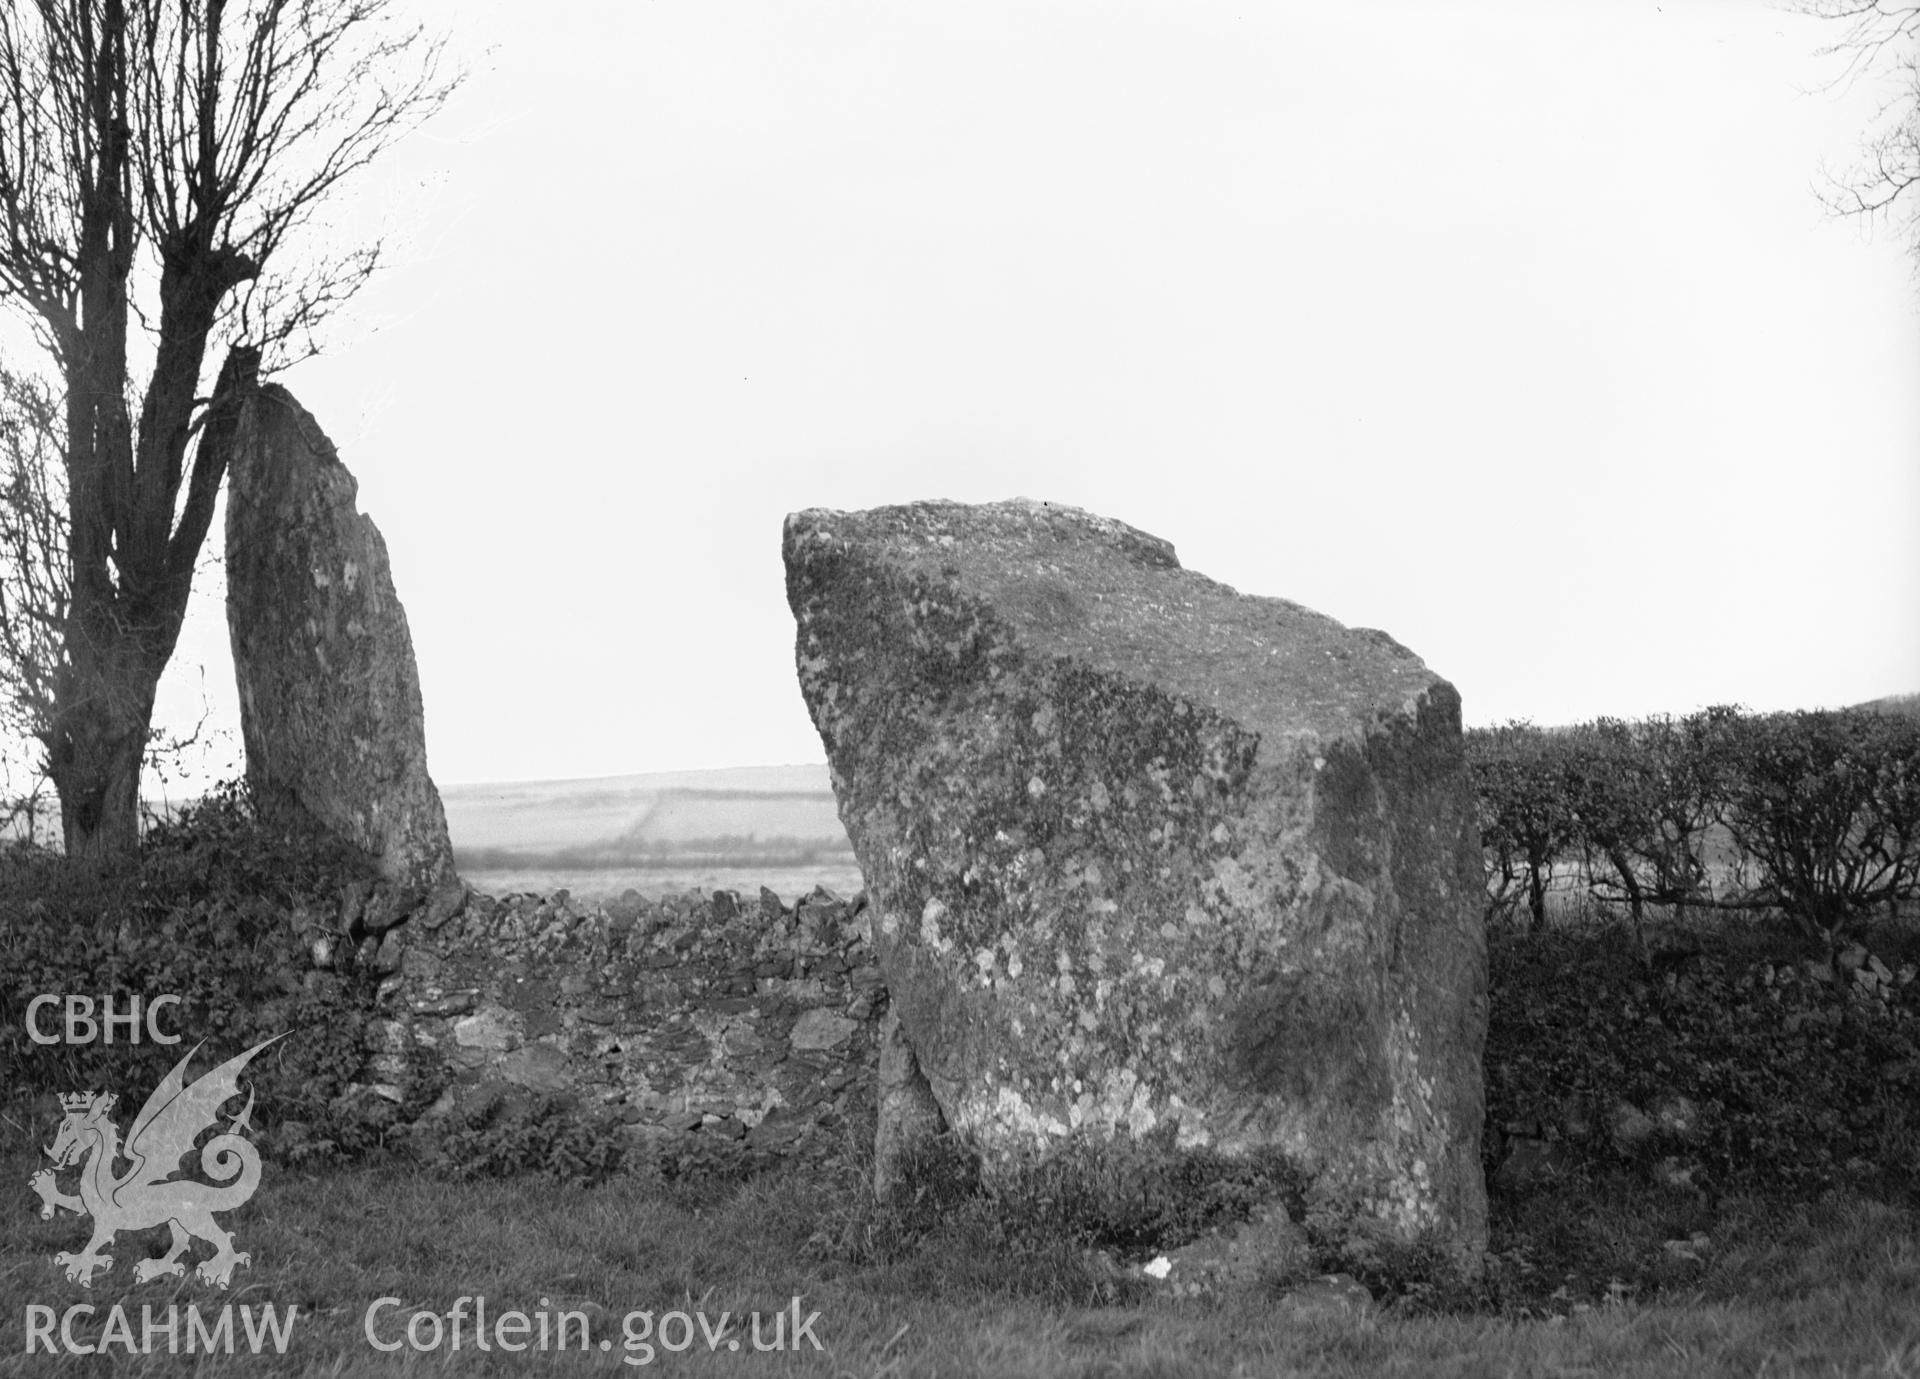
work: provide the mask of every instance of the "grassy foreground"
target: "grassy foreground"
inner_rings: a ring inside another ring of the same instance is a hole
[[[792,1171],[700,1190],[629,1178],[584,1190],[538,1180],[455,1185],[388,1165],[312,1173],[271,1167],[255,1199],[226,1219],[251,1259],[224,1293],[192,1277],[133,1285],[130,1259],[158,1251],[155,1231],[115,1242],[116,1266],[89,1290],[65,1282],[50,1256],[82,1245],[85,1225],[70,1214],[43,1223],[25,1192],[0,1251],[0,1312],[10,1336],[0,1352],[0,1374],[263,1374],[296,1376],[668,1372],[838,1375],[1475,1375],[1920,1376],[1920,1225],[1912,1211],[1842,1193],[1787,1211],[1735,1199],[1719,1203],[1713,1240],[1693,1258],[1663,1258],[1656,1279],[1638,1264],[1674,1254],[1659,1242],[1685,1204],[1645,1190],[1602,1201],[1585,1192],[1495,1213],[1496,1274],[1475,1296],[1439,1301],[1411,1292],[1364,1316],[1297,1316],[1263,1293],[1200,1301],[1155,1297],[1145,1279],[1084,1252],[1013,1237],[962,1211],[946,1226],[902,1235],[861,1200],[850,1162],[836,1170]],[[1643,1281],[1558,1279],[1544,1262],[1558,1246],[1543,1221],[1574,1225]],[[164,1328],[141,1356],[143,1306],[161,1328],[172,1305],[184,1353],[189,1306],[210,1331],[230,1303],[235,1354],[168,1353]],[[48,1309],[52,1337],[72,1305],[95,1307],[72,1322],[73,1339],[103,1354],[25,1353],[30,1306]],[[474,1349],[472,1297],[484,1298],[491,1333],[510,1309],[528,1314],[524,1352]],[[38,1153],[27,1126],[11,1115],[0,1176],[23,1184]],[[271,1306],[285,1342],[249,1354],[246,1324]],[[577,1313],[562,1350],[539,1348],[539,1314]],[[116,1303],[125,1310],[130,1341],[118,1342],[108,1321]],[[462,1312],[461,1348],[452,1349],[450,1313]]]

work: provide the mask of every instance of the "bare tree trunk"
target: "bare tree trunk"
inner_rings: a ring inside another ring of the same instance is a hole
[[[1546,882],[1545,871],[1547,864],[1545,857],[1531,852],[1528,858],[1528,900],[1531,913],[1530,933],[1535,934],[1543,932],[1546,926],[1546,913],[1545,898]]]
[[[1644,931],[1644,908],[1642,891],[1629,860],[1622,849],[1616,847],[1608,850],[1607,855],[1629,897],[1631,917],[1637,945],[1643,966],[1650,966],[1651,957]]]
[[[158,676],[133,668],[123,672],[131,681],[96,685],[97,692],[60,716],[49,754],[50,771],[60,800],[63,839],[68,857],[90,867],[103,867],[133,854],[138,847],[140,769],[151,721]],[[116,673],[95,666],[94,677],[104,681]]]
[[[62,830],[68,858],[100,867],[136,853],[139,837],[139,781],[159,680],[175,647],[190,593],[193,565],[211,513],[212,497],[228,465],[240,403],[257,384],[259,350],[236,346],[224,361],[200,440],[188,503],[172,549],[155,542],[138,562],[128,552],[117,563],[119,581],[110,578],[105,560],[97,562],[90,578],[76,565],[66,642],[69,662],[56,688],[53,720],[46,742],[50,773],[61,802]]]

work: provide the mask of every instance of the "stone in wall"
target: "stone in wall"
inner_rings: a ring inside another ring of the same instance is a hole
[[[1311,1180],[1310,1203],[1407,1240],[1428,1232],[1472,1270],[1485,1246],[1485,1194],[1479,1159],[1486,979],[1477,839],[1455,690],[1384,633],[1353,629],[1283,599],[1249,597],[1180,567],[1168,542],[1082,510],[1024,501],[977,506],[930,502],[856,513],[810,510],[786,519],[784,553],[802,693],[827,750],[840,809],[869,887],[875,950],[906,1041],[946,1124],[982,1149],[988,1167],[1080,1137],[1172,1133],[1178,1146],[1234,1154],[1277,1148]],[[888,1108],[915,1113],[912,1097],[881,1092],[880,1176],[903,1137]]]
[[[282,388],[267,385],[248,401],[239,420],[229,481],[226,532],[229,627],[237,678],[249,785],[267,816],[319,827],[355,846],[377,870],[380,882],[347,919],[364,929],[380,931],[424,906],[443,912],[461,901],[442,804],[427,767],[422,700],[407,621],[393,586],[385,543],[373,522],[356,509],[357,484],[313,418]]]

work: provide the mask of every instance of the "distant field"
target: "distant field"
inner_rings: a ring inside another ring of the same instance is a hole
[[[789,902],[820,884],[849,898],[864,886],[839,814],[826,764],[714,769],[557,781],[450,784],[439,786],[460,876],[486,894],[568,890],[583,899],[607,899],[631,889],[650,897],[687,890],[734,889],[751,896],[767,885]],[[57,846],[59,817],[51,795],[33,821],[38,842]],[[187,801],[144,801],[152,818],[168,817]],[[25,835],[27,820],[0,821],[0,839]]]
[[[661,839],[733,833],[787,834],[844,840],[826,766],[820,764],[656,773],[572,780],[441,785],[440,790],[456,850],[498,847],[549,850],[648,838]]]
[[[767,885],[789,902],[818,883],[847,896],[861,889],[860,873],[838,814],[825,764],[658,773],[582,780],[447,785],[441,788],[457,865],[463,878],[487,894],[567,889],[583,899],[606,899],[631,889],[649,897],[685,889],[734,889],[750,895]]]

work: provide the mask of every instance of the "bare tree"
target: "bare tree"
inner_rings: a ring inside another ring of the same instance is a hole
[[[27,617],[16,630],[23,652],[52,656],[22,694],[58,795],[68,856],[105,862],[137,847],[139,780],[159,678],[173,652],[228,460],[239,406],[261,376],[314,351],[314,329],[376,269],[377,242],[327,258],[286,253],[338,185],[442,104],[457,80],[441,76],[439,43],[388,19],[389,0],[24,0],[0,7],[0,300],[23,318],[61,383],[54,439],[65,489],[64,558],[49,567],[66,585],[39,607],[59,610],[54,627]],[[203,386],[211,346],[225,352],[210,392]],[[19,589],[42,577],[13,572]]]
[[[66,502],[59,446],[61,407],[42,379],[0,368],[0,736],[22,745],[41,737],[52,716],[54,686],[64,659],[60,635],[65,622],[67,578]],[[0,833],[17,829],[27,838],[39,837],[38,816],[48,781],[41,765],[14,757],[0,764],[6,773],[4,793],[0,793]],[[16,772],[28,773],[24,785],[16,783]]]
[[[1920,4],[1912,0],[1802,0],[1805,11],[1844,25],[1842,37],[1824,52],[1840,60],[1843,67],[1831,85],[1844,88],[1861,79],[1886,80],[1888,93],[1863,139],[1859,160],[1839,175],[1828,174],[1822,199],[1834,214],[1876,221],[1900,222],[1916,259],[1920,259],[1920,210],[1912,203],[1919,194],[1911,190],[1920,178]]]

